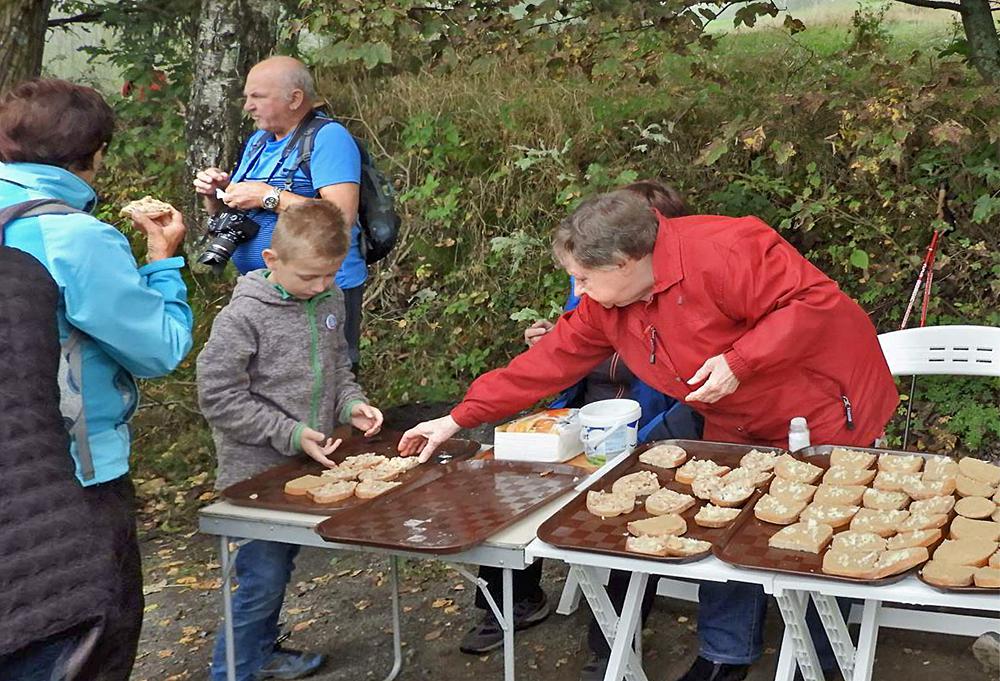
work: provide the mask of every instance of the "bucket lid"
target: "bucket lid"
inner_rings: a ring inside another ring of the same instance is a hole
[[[637,401],[628,399],[611,399],[594,402],[581,407],[579,414],[580,423],[584,426],[605,426],[631,422],[637,420],[641,417],[641,406]]]

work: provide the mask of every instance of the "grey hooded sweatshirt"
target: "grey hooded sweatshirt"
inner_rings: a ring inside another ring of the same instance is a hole
[[[217,314],[209,339],[197,360],[197,379],[200,409],[212,428],[218,462],[216,489],[222,489],[282,463],[301,451],[300,436],[306,426],[329,435],[338,422],[347,423],[354,404],[368,402],[352,373],[342,326],[345,314],[343,295],[337,286],[308,300],[295,298],[267,279],[267,270],[257,270],[239,278],[230,303]]]

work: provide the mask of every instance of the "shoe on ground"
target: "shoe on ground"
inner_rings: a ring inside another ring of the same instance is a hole
[[[480,622],[465,635],[460,644],[460,649],[463,653],[472,654],[481,654],[500,648],[503,644],[503,632],[498,621],[491,611],[487,611]],[[513,609],[515,631],[526,629],[542,622],[549,616],[550,611],[547,599],[543,594],[541,598],[521,601],[514,604]]]
[[[324,664],[325,657],[319,654],[283,648],[277,645],[272,654],[255,676],[255,681],[264,681],[268,679],[288,680],[304,678],[313,674]]]
[[[592,654],[581,670],[580,681],[603,681],[609,662],[609,658]]]
[[[677,681],[743,681],[747,676],[749,669],[749,665],[740,665],[715,663],[698,656],[687,673]]]
[[[1000,670],[1000,635],[996,632],[988,632],[981,635],[973,644],[972,648],[974,656],[981,665],[990,678],[996,678]]]

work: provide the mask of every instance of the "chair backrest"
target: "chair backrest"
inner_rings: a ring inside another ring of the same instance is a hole
[[[897,376],[914,375],[959,375],[1000,376],[1000,327],[964,325],[952,325],[916,328],[880,334],[878,338],[892,374]]]

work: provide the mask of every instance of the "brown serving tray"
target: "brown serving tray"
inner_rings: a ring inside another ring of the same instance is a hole
[[[656,445],[667,443],[683,447],[688,453],[688,459],[710,459],[721,465],[737,467],[742,456],[751,450],[782,451],[775,448],[761,445],[754,446],[691,440],[666,440],[640,446],[632,454],[580,494],[540,526],[537,537],[550,544],[565,549],[580,550],[641,559],[680,563],[695,561],[707,556],[708,552],[690,557],[659,557],[626,551],[627,523],[650,516],[640,503],[632,513],[612,518],[603,519],[590,513],[586,507],[586,492],[593,490],[610,490],[613,482],[624,475],[640,471],[651,471],[658,475],[661,486],[691,495],[691,486],[676,482],[674,469],[662,469],[638,461],[639,454]],[[697,504],[682,514],[688,526],[688,531],[682,536],[710,542],[714,545],[725,537],[728,528],[706,528],[695,524],[694,517],[705,501]],[[759,488],[745,504],[751,508],[761,492]]]
[[[557,464],[477,459],[453,462],[433,468],[410,486],[398,488],[373,500],[366,506],[345,511],[320,523],[315,530],[323,538],[332,542],[364,545],[422,553],[445,554],[457,553],[473,547],[532,511],[570,490],[584,475],[575,467]]]
[[[713,553],[721,560],[736,566],[796,574],[803,574],[832,580],[877,585],[891,584],[900,581],[919,567],[878,580],[868,580],[828,574],[822,571],[822,560],[827,548],[817,554],[768,547],[769,538],[783,527],[758,520],[753,513],[753,505],[748,503],[729,529],[725,540],[713,548]],[[829,468],[833,444],[808,448],[796,453],[797,457],[825,469]],[[843,448],[877,454],[918,455],[925,459],[939,456],[926,453],[837,445]],[[927,547],[931,555],[938,544]],[[840,529],[835,534],[846,530]]]
[[[302,512],[327,516],[334,512],[366,504],[370,501],[353,497],[332,504],[317,504],[307,496],[285,495],[284,484],[290,480],[308,474],[318,475],[324,470],[324,466],[303,454],[288,462],[224,489],[220,496],[237,505],[283,511]],[[403,433],[392,431],[383,431],[371,438],[364,438],[360,434],[346,435],[341,445],[330,458],[339,463],[349,456],[367,452],[372,452],[390,457],[399,456],[396,447]],[[426,463],[401,475],[395,480],[405,483],[397,491],[405,488],[442,464],[453,460],[469,458],[480,450],[479,443],[461,439],[450,439],[440,446],[435,456]]]

